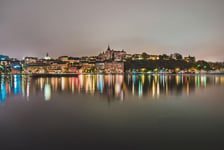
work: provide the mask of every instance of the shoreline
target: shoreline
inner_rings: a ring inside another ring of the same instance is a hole
[[[203,73],[151,73],[143,72],[139,72],[133,73],[125,72],[123,73],[80,73],[82,74],[78,73],[70,73],[54,74],[10,74],[12,73],[8,74],[0,74],[0,76],[4,76],[19,75],[23,75],[33,77],[76,77],[80,75],[142,75],[140,74],[149,75],[155,75],[153,74],[158,75],[224,75],[224,72],[216,73],[209,73],[211,72]]]

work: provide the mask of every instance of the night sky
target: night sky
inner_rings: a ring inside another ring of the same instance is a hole
[[[53,57],[57,57],[62,55],[77,56],[84,56],[97,55],[106,49],[109,42],[111,47],[118,50],[124,49],[129,53],[141,53],[144,51],[150,54],[170,54],[175,52],[179,52],[185,56],[190,55],[196,56],[197,59],[202,59],[214,61],[224,61],[224,0],[0,0],[0,54],[8,55],[12,57],[22,58],[26,56],[31,56],[44,57],[47,52]]]

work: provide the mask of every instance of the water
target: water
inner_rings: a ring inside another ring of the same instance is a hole
[[[183,148],[190,147],[194,149],[211,146],[213,148],[223,143],[224,99],[224,76],[220,75],[80,75],[76,77],[46,78],[31,78],[28,76],[15,75],[13,76],[1,76],[0,81],[0,142],[2,149],[7,149],[11,148],[20,149],[97,149],[145,149],[163,147],[175,147]]]

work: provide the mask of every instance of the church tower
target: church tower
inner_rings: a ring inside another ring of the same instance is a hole
[[[48,53],[46,53],[46,55],[44,59],[46,60],[50,60],[51,58],[51,56],[50,58]]]
[[[108,47],[107,50],[110,51],[111,49],[110,50],[110,45],[108,43]]]

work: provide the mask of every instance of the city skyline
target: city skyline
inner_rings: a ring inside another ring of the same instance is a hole
[[[75,56],[73,55],[67,55],[64,53],[66,55],[62,55],[56,56],[57,55],[52,55],[48,52],[46,52],[43,56],[39,56],[31,55],[33,56],[23,55],[25,56],[21,58],[15,57],[13,57],[9,55],[5,55],[4,53],[0,54],[1,56],[5,56],[10,58],[12,59],[25,60],[25,58],[29,57],[33,58],[42,59],[52,59],[56,60],[60,58],[60,57],[64,57],[79,58],[90,57],[88,58],[94,57],[98,57],[102,54],[104,54],[107,50],[108,52],[108,49],[104,49],[104,50],[98,52],[98,54],[94,55]],[[224,61],[212,60],[214,61],[210,60],[212,61],[207,60],[199,59],[193,55],[191,54],[186,55],[186,56],[180,53],[174,51],[173,53],[167,53],[155,54],[149,53],[145,51],[144,51],[137,53],[130,53],[128,52],[124,49],[115,49],[111,48],[110,50],[120,52],[124,51],[127,55],[131,55],[132,57],[136,55],[142,55],[147,54],[148,56],[152,55],[150,56],[165,56],[163,55],[170,57],[171,59],[172,55],[176,54],[181,55],[184,59],[184,57],[188,58],[186,57],[194,57],[196,61],[202,61],[215,62],[213,63],[217,62],[221,62],[220,63],[224,62]],[[110,48],[110,46],[108,43],[108,48]]]
[[[190,55],[195,56],[198,60],[217,61],[224,61],[224,44],[222,41],[224,33],[223,29],[224,23],[222,16],[224,12],[224,1],[220,0],[192,0],[188,1],[180,0],[171,0],[167,1],[161,0],[121,1],[83,0],[77,0],[73,1],[67,0],[62,1],[42,0],[37,1],[23,0],[1,0],[0,5],[0,54],[6,55],[22,59],[24,56],[31,56],[44,57],[47,52],[53,57],[66,55],[71,56],[94,56],[105,50],[108,43],[110,43],[111,47],[119,50],[123,49],[132,54],[145,52],[156,55],[163,54],[171,54],[176,52],[186,56]]]

